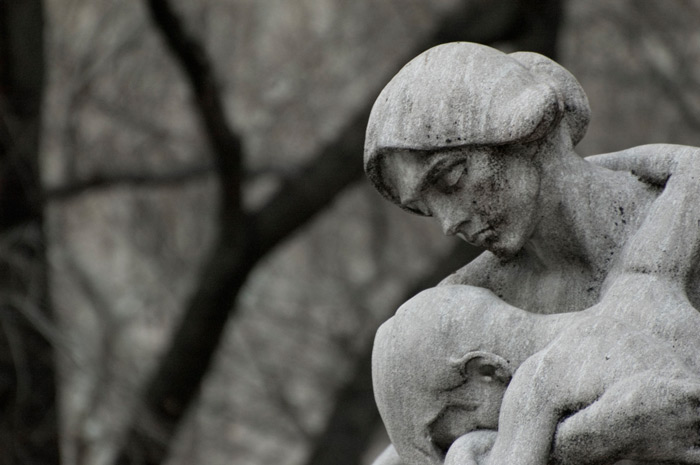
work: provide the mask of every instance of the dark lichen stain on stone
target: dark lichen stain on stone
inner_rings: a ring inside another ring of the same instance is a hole
[[[618,207],[621,216],[621,220],[622,224],[627,224],[626,220],[624,217],[625,211],[624,213],[624,208],[621,206]]]
[[[451,143],[452,141],[452,139],[448,138],[446,139],[446,143]]]

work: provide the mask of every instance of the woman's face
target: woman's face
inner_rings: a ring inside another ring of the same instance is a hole
[[[513,257],[531,236],[541,216],[539,208],[540,174],[533,161],[534,155],[538,148],[538,142],[491,147],[468,147],[452,149],[430,153],[411,151],[398,152],[384,157],[384,169],[389,181],[397,193],[403,207],[436,218],[440,223],[445,234],[458,236],[471,244],[486,248],[504,260]]]

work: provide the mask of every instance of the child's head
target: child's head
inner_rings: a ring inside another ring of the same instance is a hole
[[[467,432],[482,429],[496,429],[501,400],[515,367],[509,355],[519,348],[511,347],[517,339],[509,337],[509,332],[520,327],[525,313],[506,304],[488,290],[467,286],[442,286],[424,291],[407,302],[377,332],[373,355],[373,379],[376,402],[392,442],[404,461],[410,463],[442,463],[445,453],[453,441]]]

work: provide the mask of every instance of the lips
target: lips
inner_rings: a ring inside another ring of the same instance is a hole
[[[456,235],[470,244],[478,246],[482,245],[492,238],[494,234],[494,228],[488,226],[474,232],[470,233],[462,231],[460,226],[460,231]]]

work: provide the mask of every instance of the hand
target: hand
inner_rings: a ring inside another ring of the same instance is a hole
[[[497,432],[493,430],[478,430],[466,434],[457,439],[450,447],[445,458],[445,465],[485,465],[489,453],[496,439]]]
[[[630,459],[646,461],[665,461],[700,464],[700,384],[681,379],[650,377],[646,373],[612,386],[599,400],[561,422],[556,433],[552,458],[555,463],[575,464],[579,465],[586,464],[610,463],[611,459]]]

